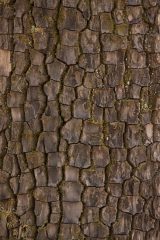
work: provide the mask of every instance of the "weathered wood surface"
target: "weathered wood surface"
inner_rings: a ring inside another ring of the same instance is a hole
[[[0,0],[0,240],[7,240],[25,239],[30,240],[83,240],[98,240],[102,239],[115,240],[160,240],[160,234],[160,0],[155,0]]]

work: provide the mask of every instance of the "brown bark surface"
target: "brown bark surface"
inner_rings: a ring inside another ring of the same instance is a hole
[[[160,235],[160,0],[0,0],[0,240],[100,240],[160,240]]]

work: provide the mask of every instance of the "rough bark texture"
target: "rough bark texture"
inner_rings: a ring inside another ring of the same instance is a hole
[[[15,240],[20,239],[35,240],[95,240],[105,239],[112,240],[160,240],[160,33],[160,0],[154,0],[0,0],[0,240]]]

